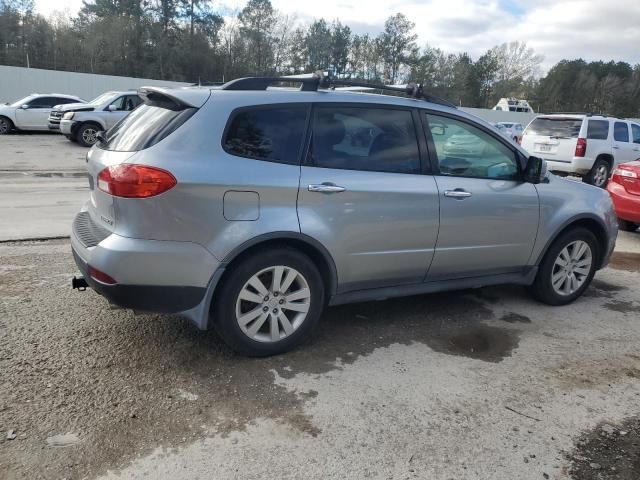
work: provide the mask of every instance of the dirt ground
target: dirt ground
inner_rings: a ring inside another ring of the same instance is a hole
[[[639,478],[637,416],[640,412],[640,234],[624,235],[630,251],[615,254],[610,267],[600,272],[583,299],[568,307],[552,308],[535,303],[521,287],[496,287],[344,306],[327,310],[314,342],[294,352],[267,360],[236,357],[210,332],[200,332],[184,321],[171,316],[141,315],[113,308],[96,293],[71,291],[68,281],[75,272],[67,240],[0,244],[0,479],[162,478],[423,478],[438,479]],[[613,434],[601,435],[602,424],[613,425]]]

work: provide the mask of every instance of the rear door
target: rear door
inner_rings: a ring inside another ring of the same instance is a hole
[[[612,146],[615,164],[617,164],[635,160],[636,156],[635,146],[631,141],[629,125],[626,121],[614,121],[614,138]]]
[[[583,120],[581,117],[563,117],[538,117],[533,120],[525,130],[522,142],[522,146],[531,154],[552,161],[564,163],[570,163],[574,156],[577,141]]]
[[[437,165],[436,180],[440,194],[440,228],[434,257],[426,279],[430,281],[519,272],[526,266],[532,251],[537,232],[539,217],[539,204],[537,190],[533,184],[523,182],[521,170],[515,149],[506,141],[488,129],[484,129],[463,119],[444,114],[427,113],[423,116],[425,131],[429,142],[433,165]],[[464,148],[453,148],[449,139],[455,136],[468,138]]]
[[[420,143],[416,123],[418,115],[408,108],[370,105],[321,103],[314,106],[307,158],[301,169],[298,210],[301,232],[319,240],[329,251],[336,263],[340,292],[395,285],[422,282],[433,256],[438,229],[438,191],[433,176],[423,174],[421,159],[427,151],[424,139]]]

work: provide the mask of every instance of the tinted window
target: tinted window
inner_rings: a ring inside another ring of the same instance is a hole
[[[57,105],[61,105],[73,103],[78,103],[78,100],[66,98],[56,98],[54,104],[53,102],[53,106]]]
[[[197,109],[189,108],[174,110],[157,106],[143,105],[124,118],[108,131],[106,141],[98,143],[98,147],[106,150],[117,151],[138,151],[152,146],[159,142],[177,129],[195,113]]]
[[[640,144],[640,126],[635,124],[631,124],[632,133],[632,137],[633,143],[638,144]]]
[[[588,123],[587,139],[601,140],[605,140],[608,138],[609,130],[609,121],[605,120],[589,120]]]
[[[311,162],[316,166],[329,168],[398,173],[420,173],[419,153],[416,133],[411,112],[406,110],[397,110],[386,108],[364,108],[331,106],[325,107],[316,107],[314,112],[312,141],[310,150]]]
[[[562,138],[577,138],[582,124],[582,119],[558,118],[540,118],[540,117],[533,120],[526,129],[526,134],[533,135],[548,136]]]
[[[288,106],[260,107],[242,111],[234,116],[228,128],[223,144],[224,149],[230,154],[245,157],[291,164],[297,164],[306,122],[307,107],[290,105]]]
[[[494,137],[475,127],[466,123],[446,117],[426,114],[427,123],[435,145],[439,168],[441,175],[498,179],[517,179],[519,171],[514,152]]]
[[[629,142],[629,132],[627,124],[622,122],[615,122],[614,127],[614,137],[615,141],[624,142]]]
[[[58,98],[54,97],[39,97],[29,102],[29,108],[50,108],[61,103]]]

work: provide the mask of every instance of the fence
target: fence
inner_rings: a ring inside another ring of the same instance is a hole
[[[143,86],[159,86],[176,87],[190,85],[186,83],[138,78],[57,71],[0,65],[0,104],[15,101],[32,93],[55,93],[76,95],[84,99],[89,100],[108,90],[123,90],[136,89]]]

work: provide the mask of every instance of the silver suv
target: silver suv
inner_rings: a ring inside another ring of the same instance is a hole
[[[111,128],[139,105],[142,101],[135,91],[111,91],[98,96],[90,102],[85,104],[72,104],[56,107],[49,116],[49,130],[58,130],[72,141],[76,141],[84,146],[89,147],[96,143],[98,134]]]
[[[72,249],[83,278],[74,278],[74,288],[90,287],[123,308],[185,315],[201,329],[213,327],[234,350],[253,356],[276,354],[294,347],[311,334],[325,306],[505,283],[527,285],[539,300],[555,306],[573,301],[585,291],[596,271],[608,263],[619,228],[608,193],[600,189],[547,174],[544,161],[528,154],[483,121],[423,93],[419,87],[407,86],[408,97],[339,91],[343,83],[316,77],[301,79],[301,88],[270,87],[278,78],[237,79],[218,88],[140,89],[144,104],[111,129],[87,155],[91,198],[73,222]],[[447,148],[450,138],[473,137],[475,148]]]

